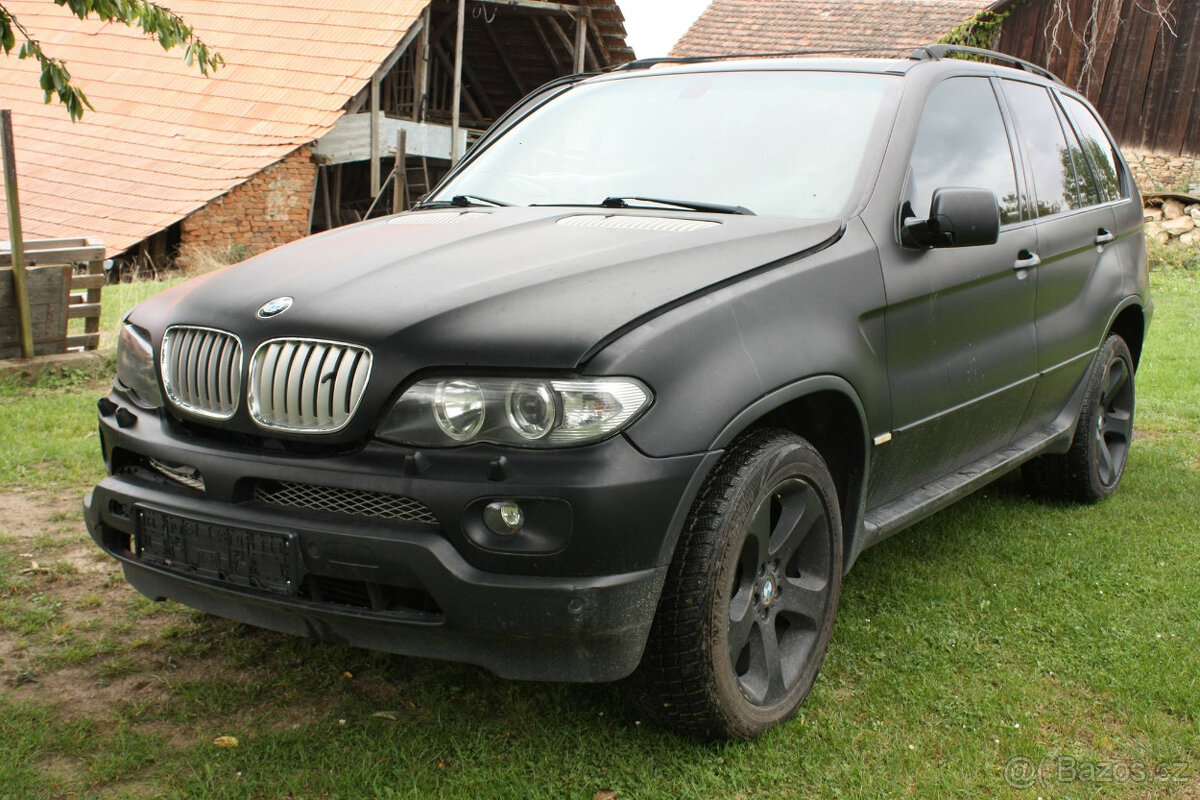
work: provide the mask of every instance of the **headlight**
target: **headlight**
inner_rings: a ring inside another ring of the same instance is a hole
[[[117,378],[120,385],[136,404],[144,408],[158,408],[164,405],[156,374],[152,346],[145,332],[126,322],[120,333],[117,346]]]
[[[554,379],[513,379],[472,377],[422,380],[403,393],[376,432],[380,438],[417,446],[451,446],[484,442],[527,447],[546,448],[586,444],[611,436],[634,420],[652,402],[648,387],[630,378]]]
[[[457,380],[440,382],[435,386],[432,407],[434,419],[441,431],[455,441],[462,442],[468,441],[481,430],[485,417],[485,396],[480,386],[473,381]]]

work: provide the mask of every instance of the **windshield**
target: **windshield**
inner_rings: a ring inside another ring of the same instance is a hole
[[[740,207],[756,214],[819,218],[837,215],[848,201],[874,121],[892,77],[876,74],[792,71],[747,71],[652,75],[580,85],[532,112],[479,154],[430,201],[468,203],[530,205],[615,205],[660,207],[637,197]]]

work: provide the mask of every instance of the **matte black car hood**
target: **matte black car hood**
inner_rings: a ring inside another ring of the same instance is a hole
[[[390,362],[405,374],[424,367],[464,365],[572,369],[604,337],[682,297],[766,264],[826,245],[840,235],[841,223],[744,216],[560,208],[426,210],[341,228],[279,248],[235,266],[180,285],[139,306],[131,320],[150,331],[157,342],[167,325],[191,323],[238,333],[250,353],[262,340],[284,336],[316,337],[363,344],[375,350],[377,362]],[[291,310],[271,319],[258,319],[255,312],[267,301],[284,295],[295,299]],[[588,216],[582,225],[562,224],[565,218]],[[717,223],[693,230],[672,229],[705,222]]]

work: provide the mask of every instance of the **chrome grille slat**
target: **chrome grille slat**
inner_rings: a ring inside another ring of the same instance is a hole
[[[228,419],[235,413],[241,388],[242,350],[240,339],[230,333],[213,329],[188,326],[173,326],[165,332],[161,352],[161,364],[163,380],[168,397],[176,407],[196,415],[212,419]]]
[[[213,360],[213,352],[219,341],[210,337],[204,349],[202,372],[204,376],[204,399],[207,404],[219,403],[216,388],[217,377]]]
[[[332,402],[332,381],[318,381],[314,398],[317,425],[323,427],[332,424],[333,415]],[[334,356],[335,364],[330,364],[333,348],[324,347],[318,367],[318,371],[323,375],[332,367],[336,366],[336,359],[345,354],[339,353]]]
[[[300,433],[325,433],[339,430],[347,425],[358,407],[369,381],[372,359],[370,351],[360,346],[325,340],[288,338],[267,341],[260,345],[252,358],[249,405],[252,416],[262,427]]]
[[[412,498],[379,492],[340,488],[282,481],[259,481],[255,486],[254,499],[258,502],[295,508],[358,516],[431,524],[437,524],[437,519],[423,503]]]

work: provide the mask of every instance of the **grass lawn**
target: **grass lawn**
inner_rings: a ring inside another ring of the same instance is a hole
[[[1095,507],[1050,505],[1025,498],[1015,474],[866,553],[847,577],[831,648],[816,687],[796,719],[753,743],[702,745],[642,724],[624,705],[616,687],[506,682],[477,669],[320,644],[257,630],[142,598],[125,585],[115,564],[92,546],[78,517],[79,498],[101,474],[93,405],[110,377],[76,373],[0,389],[0,690],[0,798],[391,798],[408,797],[593,798],[609,790],[622,798],[958,797],[965,798],[1200,798],[1200,277],[1194,269],[1155,271],[1155,318],[1138,378],[1137,438],[1121,492]],[[106,303],[123,304],[136,287],[106,290]],[[222,736],[237,738],[236,748],[214,744]]]

